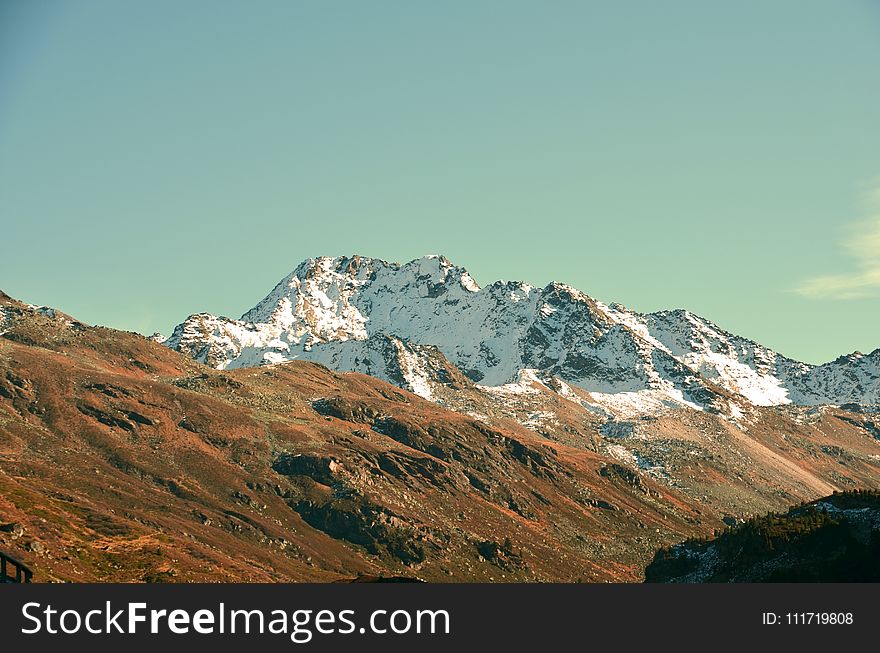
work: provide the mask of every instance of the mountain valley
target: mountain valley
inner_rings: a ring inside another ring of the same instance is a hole
[[[643,314],[600,302],[560,282],[539,289],[521,282],[497,282],[481,289],[467,272],[438,256],[399,265],[358,256],[306,260],[239,320],[199,313],[188,318],[166,339],[87,325],[53,308],[33,306],[0,294],[0,547],[31,565],[40,581],[351,581],[360,578],[402,577],[428,581],[639,581],[658,550],[840,491],[880,487],[880,352],[848,355],[819,367],[796,362],[683,310]]]

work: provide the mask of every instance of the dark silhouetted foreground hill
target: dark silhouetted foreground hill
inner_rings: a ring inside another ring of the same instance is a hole
[[[691,540],[660,551],[646,570],[646,582],[880,582],[880,492],[864,490],[840,493],[792,508],[785,514],[773,514],[751,519],[726,531],[714,539]]]

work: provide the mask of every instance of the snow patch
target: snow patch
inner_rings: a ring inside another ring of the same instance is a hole
[[[535,370],[529,369],[523,369],[518,372],[516,381],[498,386],[492,386],[478,385],[479,388],[492,393],[504,395],[533,395],[540,394],[541,389],[534,386],[538,385],[547,388],[544,384],[538,377]]]
[[[56,318],[56,312],[53,308],[46,306],[40,306],[36,305],[28,304],[28,308],[39,314],[52,319]]]
[[[0,335],[5,334],[9,329],[12,323],[11,311],[3,307],[0,307]]]
[[[680,391],[673,389],[664,389],[660,390],[647,390],[635,392],[607,393],[590,393],[597,404],[607,409],[617,417],[638,417],[646,415],[656,415],[679,409],[686,408],[702,411],[702,407],[685,399]]]

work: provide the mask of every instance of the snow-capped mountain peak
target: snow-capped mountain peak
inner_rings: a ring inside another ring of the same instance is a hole
[[[336,369],[366,372],[430,397],[437,356],[445,359],[473,381],[489,388],[515,384],[525,369],[536,378],[555,379],[590,393],[599,405],[685,407],[724,411],[729,402],[724,393],[757,407],[782,404],[877,403],[880,386],[880,353],[850,355],[823,366],[811,366],[787,358],[755,342],[727,332],[713,322],[682,309],[640,315],[615,302],[607,305],[564,283],[554,281],[541,289],[523,282],[499,281],[481,288],[464,268],[458,267],[443,256],[432,255],[401,264],[361,256],[309,258],[278,283],[266,297],[237,320],[200,313],[179,324],[165,344],[217,368],[254,366],[305,357]]]

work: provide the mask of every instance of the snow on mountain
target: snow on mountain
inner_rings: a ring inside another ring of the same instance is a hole
[[[858,352],[840,357],[834,361],[810,368],[807,373],[791,381],[793,403],[817,405],[831,403],[877,404],[880,400],[880,348],[867,355]]]
[[[8,324],[11,324],[12,320],[8,310],[0,306],[0,335],[6,332]]]
[[[756,343],[725,331],[710,321],[683,310],[655,312],[642,317],[644,324],[655,339],[675,357],[705,378],[745,398],[754,405],[763,406],[791,403],[786,381],[806,372],[810,367],[786,358]]]
[[[606,305],[567,285],[555,282],[541,289],[522,282],[496,282],[481,289],[466,270],[439,256],[427,256],[401,265],[363,256],[308,259],[280,282],[267,297],[237,320],[202,313],[189,316],[163,344],[219,369],[277,363],[298,358],[312,360],[342,371],[357,371],[386,379],[431,399],[433,384],[448,382],[451,364],[478,385],[512,392],[539,382],[550,389],[568,384],[589,392],[596,404],[620,412],[655,412],[666,408],[687,407],[725,412],[740,410],[726,393],[753,405],[877,403],[880,392],[880,350],[866,357],[858,353],[818,367],[788,359],[758,344],[725,331],[710,321],[683,310],[638,314],[616,304]]]

